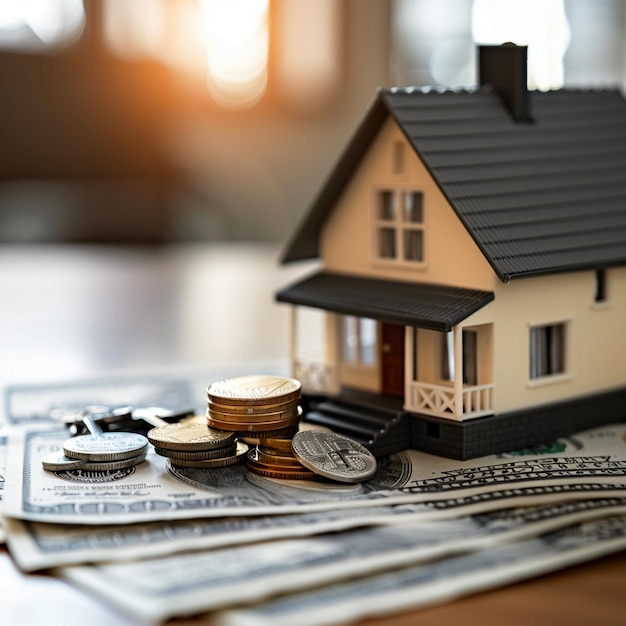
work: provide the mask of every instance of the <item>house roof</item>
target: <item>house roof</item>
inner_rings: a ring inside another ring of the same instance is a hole
[[[618,90],[564,90],[529,93],[533,122],[516,122],[490,85],[474,90],[445,91],[406,89],[380,90],[352,139],[283,254],[283,262],[318,257],[319,238],[326,219],[374,137],[389,116],[395,120],[431,174],[452,207],[500,279],[506,282],[512,279],[545,274],[626,264],[626,101]]]
[[[279,291],[276,297],[278,301],[319,308],[337,313],[371,318],[388,323],[413,326],[446,332],[494,299],[492,292],[429,284],[375,279],[325,272],[321,272]]]

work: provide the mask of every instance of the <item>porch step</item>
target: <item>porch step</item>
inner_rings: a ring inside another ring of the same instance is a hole
[[[410,434],[404,412],[400,410],[387,408],[346,405],[339,400],[326,400],[311,402],[308,410],[304,416],[304,422],[329,428],[334,431],[347,436],[362,444],[373,453],[380,456],[405,448]]]
[[[387,424],[392,420],[395,415],[394,413],[384,414],[378,411],[363,407],[356,409],[352,406],[348,406],[336,401],[334,402],[326,401],[315,404],[315,409],[322,412],[327,411],[340,416],[349,421],[356,421],[360,423],[368,424],[372,427],[378,429],[384,429]]]
[[[377,433],[381,432],[383,429],[373,429],[366,425],[362,425],[355,422],[349,422],[331,413],[319,411],[311,411],[305,417],[306,421],[330,428],[335,431],[355,437],[359,437],[364,442],[368,442],[374,439]]]

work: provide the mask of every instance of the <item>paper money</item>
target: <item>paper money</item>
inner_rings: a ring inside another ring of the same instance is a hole
[[[351,622],[363,618],[399,612],[449,600],[465,595],[499,587],[617,552],[626,548],[626,517],[620,516],[586,522],[557,530],[532,539],[489,548],[482,551],[421,566],[407,568],[305,593],[297,594],[246,609],[225,612],[215,620],[220,626],[327,626]]]
[[[122,377],[118,377],[62,382],[11,385],[4,389],[4,406],[0,408],[0,425],[13,426],[22,426],[34,422],[47,423],[54,422],[50,416],[54,409],[63,409],[78,412],[87,405],[104,405],[111,406],[130,405],[136,407],[165,406],[173,409],[193,407],[196,388],[203,389],[189,377],[173,378],[165,375],[129,375]]]
[[[433,502],[345,509],[297,514],[206,519],[177,520],[139,524],[90,526],[42,523],[5,518],[9,547],[14,559],[22,570],[31,571],[66,565],[104,561],[123,561],[167,555],[185,551],[224,547],[277,539],[312,536],[318,534],[368,526],[402,524],[440,520],[502,509],[567,501],[589,501],[589,507],[597,506],[592,501],[605,501],[609,498],[625,497],[626,485],[582,484],[494,491],[481,496],[459,497]]]
[[[621,424],[595,429],[555,442],[553,448],[546,454],[499,455],[466,461],[455,461],[410,450],[381,459],[376,474],[368,481],[354,485],[325,482],[273,480],[252,474],[240,465],[216,469],[173,468],[164,457],[149,453],[145,462],[133,468],[116,472],[46,472],[41,466],[42,456],[61,449],[66,435],[63,431],[15,430],[11,432],[4,502],[4,515],[15,518],[56,523],[115,524],[161,520],[252,515],[272,515],[369,506],[440,501],[454,497],[471,497],[505,489],[583,484],[621,484],[626,470],[626,425]]]
[[[189,553],[163,558],[122,564],[72,567],[60,569],[60,574],[142,619],[158,620],[247,603],[261,601],[273,596],[353,578],[361,579],[364,575],[469,551],[484,550],[504,542],[516,541],[577,523],[626,512],[626,498],[594,502],[590,505],[582,502],[497,512],[437,522],[355,530],[303,539],[277,541],[219,550]],[[536,556],[536,552],[523,547],[505,551],[517,557]],[[292,612],[290,621],[280,619],[281,624],[302,624],[301,616]],[[501,566],[499,558],[492,555],[477,562]],[[463,566],[447,568],[443,564],[439,566],[453,576],[463,572]],[[273,616],[265,618],[265,606],[258,611],[266,624],[273,623]],[[333,588],[318,592],[321,596],[336,597]],[[622,525],[622,543],[626,546],[626,516]],[[311,624],[321,623],[307,614],[304,621]],[[374,579],[365,579],[364,585],[372,589]],[[554,539],[543,539],[538,542],[550,546]],[[255,624],[257,611],[252,609],[254,619],[244,623]],[[313,602],[308,602],[304,612],[310,611]],[[323,601],[313,612],[319,615]]]

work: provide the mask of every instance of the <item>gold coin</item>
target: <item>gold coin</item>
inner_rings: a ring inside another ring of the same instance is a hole
[[[301,417],[297,415],[290,419],[252,423],[238,423],[215,417],[211,414],[207,414],[207,421],[210,427],[218,429],[233,431],[238,434],[241,433],[254,433],[280,430],[284,430],[288,428],[297,428]]]
[[[270,375],[252,375],[237,377],[214,382],[207,388],[207,394],[210,401],[232,405],[255,405],[272,403],[287,402],[301,396],[301,383],[296,379]]]
[[[220,431],[209,428],[205,419],[204,423],[194,423],[182,424],[178,423],[161,426],[151,429],[147,434],[148,440],[156,447],[169,450],[194,451],[209,450],[222,447],[234,443],[236,434],[224,430]]]
[[[271,413],[259,415],[248,415],[230,414],[214,410],[210,408],[207,411],[207,415],[216,420],[231,423],[243,425],[250,424],[269,424],[273,425],[292,420],[301,417],[302,411],[301,407],[296,406],[296,408],[282,413]]]
[[[265,456],[256,447],[249,450],[245,462],[253,464],[257,467],[263,469],[289,472],[314,471],[303,466],[295,459],[285,459],[286,463],[276,462],[277,457],[270,457],[267,462]],[[293,461],[297,461],[294,465]]]
[[[289,452],[286,452],[272,448],[266,446],[260,441],[257,445],[258,450],[264,454],[273,456],[277,457],[292,458],[296,456]]]
[[[251,445],[259,445],[261,438],[268,437],[281,437],[281,438],[294,436],[297,431],[298,433],[298,424],[286,428],[269,431],[261,431],[257,433],[241,432],[235,431],[239,441],[240,439]]]
[[[297,468],[292,468],[288,469],[269,466],[265,466],[254,460],[254,455],[250,455],[251,450],[246,457],[246,466],[248,470],[255,474],[270,478],[294,480],[309,479],[314,479],[318,476],[313,472],[303,467],[301,470]]]
[[[181,467],[203,469],[220,468],[236,464],[244,461],[249,450],[249,446],[245,442],[238,441],[236,445],[237,446],[237,450],[235,454],[231,456],[217,459],[199,460],[184,460],[180,459],[174,460],[170,458],[169,463],[175,466]]]
[[[268,431],[264,431],[257,433],[258,443],[265,438],[280,438],[293,437],[298,430],[299,423],[294,424],[296,425],[285,428]]]
[[[267,469],[248,467],[249,471],[253,473],[267,478],[271,478],[283,480],[313,480],[317,478],[316,474],[311,472],[306,472],[290,473],[282,471],[278,471]]]
[[[305,467],[294,457],[290,457],[274,455],[265,453],[262,449],[258,448],[256,458],[260,464],[268,466],[278,466],[288,468],[298,468],[302,469]]]
[[[260,440],[260,444],[266,448],[292,454],[292,438],[264,438]]]
[[[301,398],[298,396],[292,400],[285,402],[277,403],[242,405],[237,405],[218,402],[214,402],[209,399],[207,401],[209,409],[229,414],[244,415],[264,415],[270,413],[278,413],[287,411],[298,407]]]
[[[223,458],[230,456],[236,453],[237,445],[234,441],[233,443],[223,447],[209,450],[193,451],[164,449],[155,446],[155,452],[161,456],[167,457],[171,459],[192,461],[195,460],[205,460]]]

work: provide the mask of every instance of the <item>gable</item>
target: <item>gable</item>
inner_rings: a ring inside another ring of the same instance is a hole
[[[626,137],[626,102],[618,91],[581,91],[531,92],[533,123],[516,123],[490,87],[472,91],[381,90],[285,252],[283,262],[318,256],[319,236],[326,219],[366,149],[388,116],[395,118],[459,218],[501,280],[566,271],[626,264]]]
[[[324,223],[318,241],[319,254],[327,271],[397,281],[410,281],[444,285],[452,285],[492,291],[495,278],[494,273],[462,225],[419,157],[413,150],[394,119],[389,117],[371,142]],[[420,207],[413,213],[406,205],[413,206],[413,201]]]

